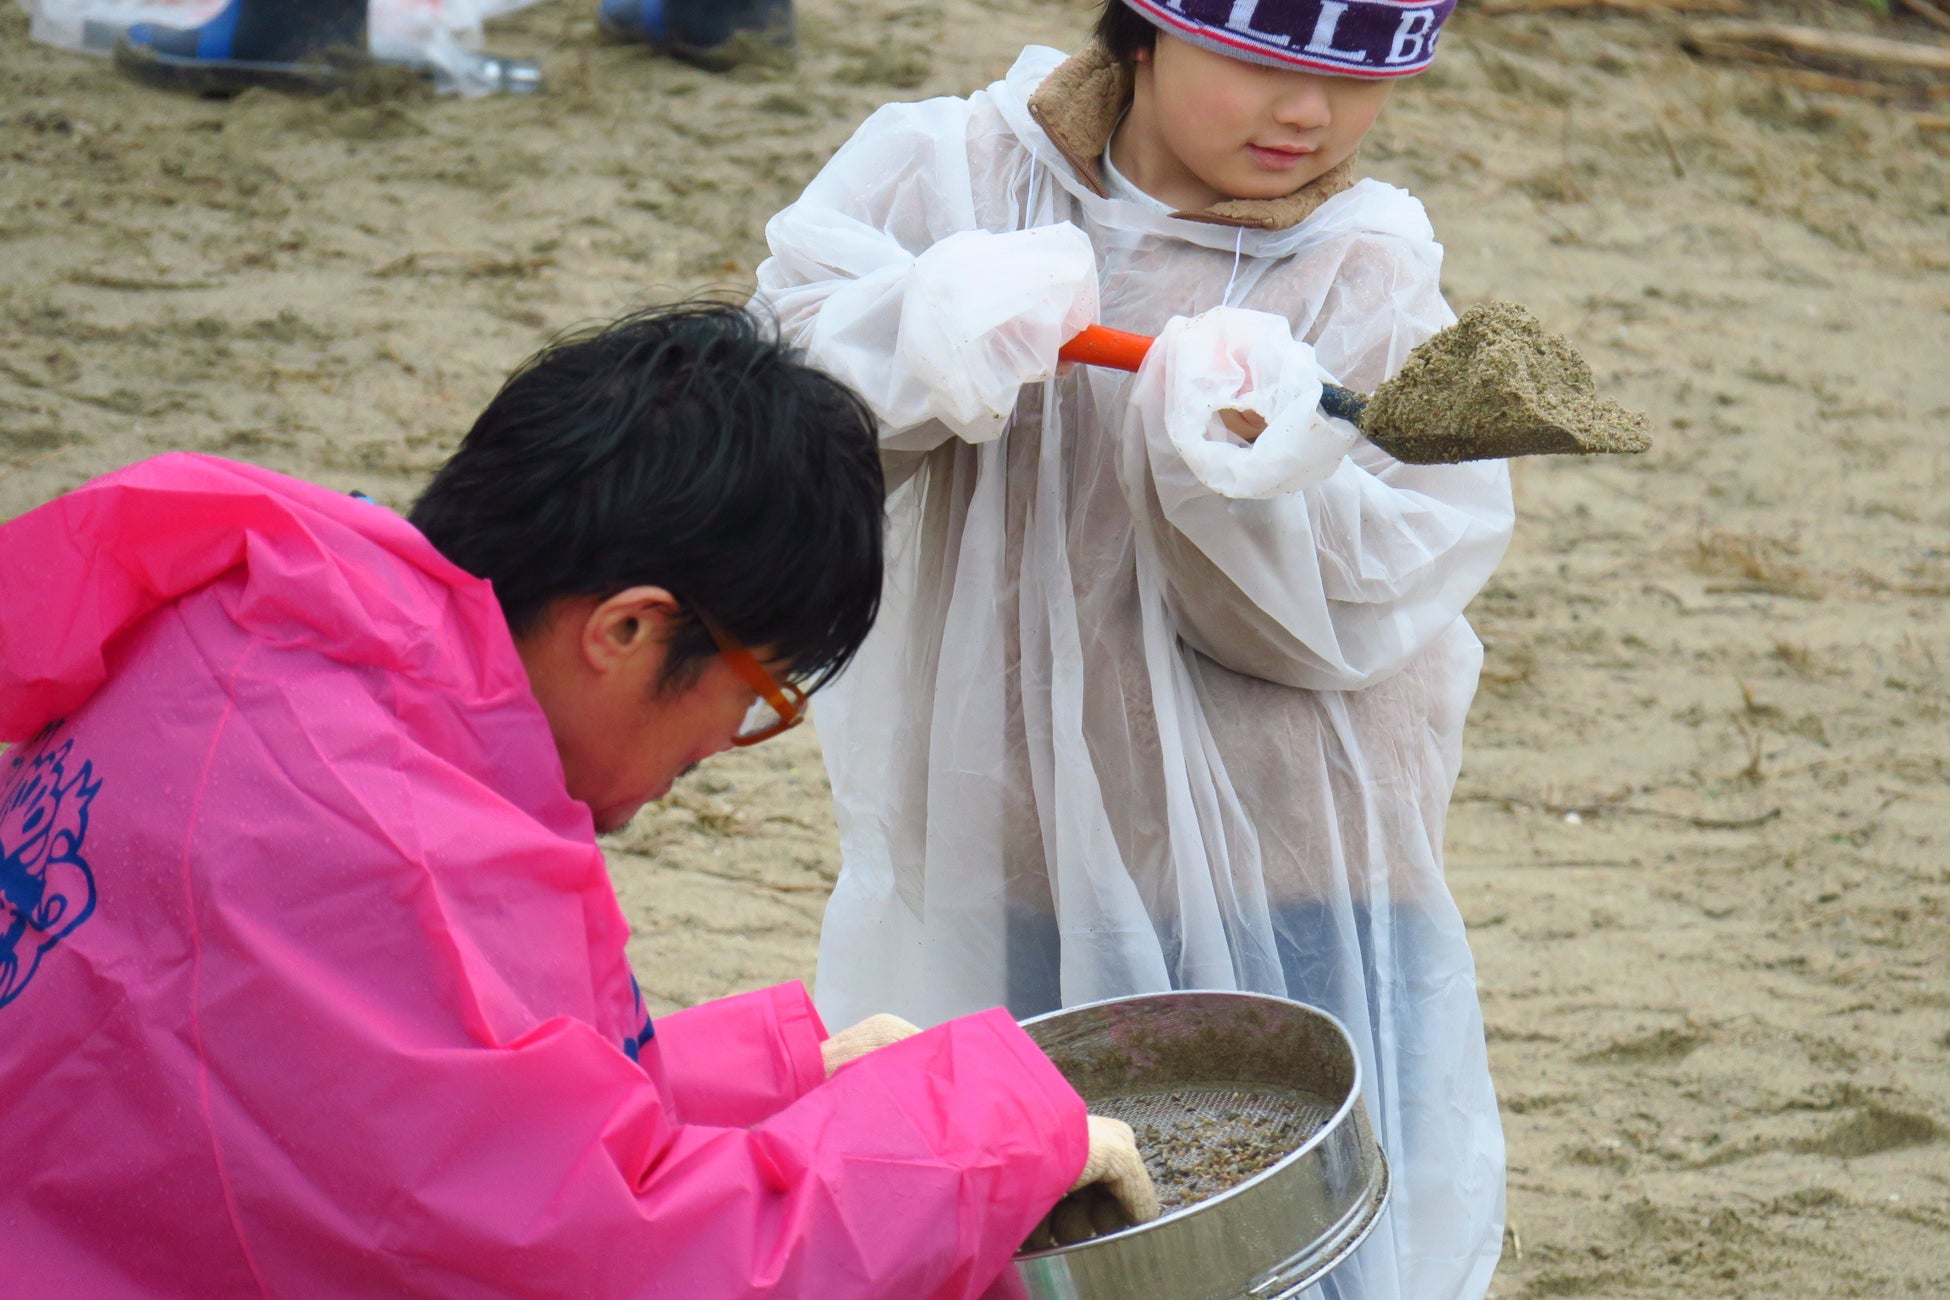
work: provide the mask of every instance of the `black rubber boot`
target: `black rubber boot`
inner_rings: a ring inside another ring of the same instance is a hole
[[[144,23],[131,27],[115,45],[117,67],[136,79],[166,88],[208,95],[232,95],[258,85],[293,91],[324,92],[346,86],[371,59],[367,52],[367,0],[232,0],[221,12],[199,27],[180,29]]]
[[[711,70],[723,70],[741,63],[788,65],[793,58],[794,26],[791,0],[601,0],[598,22],[605,33],[619,40],[642,42]]]

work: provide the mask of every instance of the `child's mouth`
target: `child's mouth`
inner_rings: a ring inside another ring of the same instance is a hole
[[[1247,148],[1254,160],[1263,168],[1275,171],[1285,171],[1294,169],[1317,150],[1311,147],[1271,147],[1248,144]]]

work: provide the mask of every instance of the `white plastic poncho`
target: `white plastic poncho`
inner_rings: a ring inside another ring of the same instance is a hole
[[[1062,57],[1033,47],[985,94],[883,107],[770,228],[759,293],[811,359],[858,388],[882,418],[893,536],[884,612],[863,653],[817,707],[845,855],[822,935],[817,999],[835,1024],[885,1010],[924,1024],[1002,1002],[1019,1016],[1111,996],[1187,987],[1262,990],[1329,1008],[1361,1049],[1371,1111],[1393,1171],[1394,1201],[1376,1234],[1322,1291],[1365,1300],[1481,1298],[1500,1252],[1504,1151],[1464,927],[1441,874],[1443,825],[1482,649],[1461,614],[1502,556],[1513,524],[1505,465],[1405,466],[1311,409],[1320,374],[1369,390],[1453,316],[1438,292],[1440,251],[1421,205],[1401,189],[1363,180],[1290,230],[1248,230],[1189,221],[1095,194],[1062,158],[1028,112],[1028,96]],[[1055,348],[1090,319],[1163,338],[1136,377],[1083,366],[1056,377]],[[1230,438],[1212,416],[1229,406],[1277,417],[1254,444]]]

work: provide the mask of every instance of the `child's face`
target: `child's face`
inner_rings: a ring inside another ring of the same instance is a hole
[[[1170,170],[1183,170],[1172,187],[1186,194],[1194,183],[1210,194],[1207,204],[1228,199],[1273,199],[1290,194],[1350,157],[1375,120],[1392,87],[1392,79],[1361,79],[1264,66],[1219,54],[1160,32],[1155,49],[1137,65],[1139,103],[1149,94],[1151,112],[1140,113],[1136,104],[1129,125],[1152,135],[1159,150],[1145,150]]]

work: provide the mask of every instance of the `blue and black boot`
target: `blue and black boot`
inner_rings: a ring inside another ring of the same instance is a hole
[[[203,25],[184,29],[144,23],[130,27],[115,46],[116,66],[138,80],[165,88],[215,96],[233,95],[257,85],[299,92],[327,92],[351,84],[359,69],[372,63],[367,51],[367,0],[233,0]]]
[[[792,0],[600,0],[599,23],[602,30],[614,39],[644,43],[711,70],[723,70],[743,62],[777,66],[792,61],[794,32]]]

